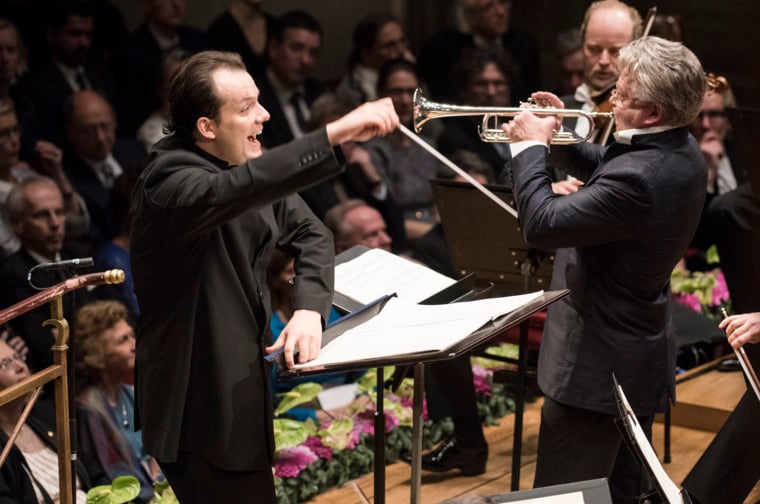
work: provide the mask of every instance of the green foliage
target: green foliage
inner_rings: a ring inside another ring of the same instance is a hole
[[[312,382],[306,382],[298,385],[286,393],[278,394],[282,398],[274,412],[274,416],[278,416],[291,409],[314,400],[323,389],[322,385]]]
[[[87,504],[118,504],[129,503],[139,495],[140,487],[139,481],[133,476],[119,476],[113,480],[112,485],[103,485],[95,487],[89,490],[86,496],[86,500]]]
[[[321,438],[324,445],[334,449],[341,450],[345,449],[351,439],[354,422],[352,418],[342,418],[333,421],[327,429],[321,430],[317,433]]]
[[[357,394],[369,393],[373,393],[377,384],[377,368],[370,368],[356,382],[358,386]],[[384,383],[391,379],[395,371],[395,367],[393,366],[383,367],[383,383]]]
[[[297,446],[307,440],[308,436],[315,433],[317,429],[313,421],[309,420],[305,422],[289,419],[274,419],[274,428],[275,450]]]

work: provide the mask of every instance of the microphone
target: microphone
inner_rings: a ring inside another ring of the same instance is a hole
[[[39,264],[32,269],[37,270],[41,270],[45,271],[66,269],[71,268],[76,269],[94,266],[94,261],[92,257],[87,257],[83,258],[78,258],[53,262]]]
[[[27,276],[27,281],[30,286],[38,290],[43,290],[45,287],[40,287],[34,284],[31,278],[36,271],[43,271],[66,270],[82,268],[94,266],[94,261],[92,257],[87,257],[85,258],[79,258],[38,264],[30,269]]]

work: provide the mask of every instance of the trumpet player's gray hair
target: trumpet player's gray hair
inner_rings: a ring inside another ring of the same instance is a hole
[[[638,39],[621,49],[618,60],[618,69],[621,74],[625,71],[631,79],[633,95],[640,100],[651,101],[661,106],[663,124],[677,127],[689,125],[696,117],[701,109],[707,83],[704,71],[700,62],[693,52],[680,43],[666,40],[658,37],[650,36]]]

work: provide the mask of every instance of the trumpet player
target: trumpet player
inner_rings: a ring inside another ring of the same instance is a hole
[[[544,394],[535,480],[536,487],[597,478],[608,477],[614,502],[635,502],[648,488],[637,465],[622,444],[622,438],[613,420],[619,415],[613,391],[613,372],[622,386],[643,428],[650,433],[653,418],[674,396],[675,342],[670,320],[670,273],[685,251],[696,229],[705,197],[706,173],[703,155],[687,129],[699,111],[707,84],[698,58],[682,44],[644,36],[621,49],[618,58],[619,79],[611,98],[617,129],[614,142],[606,147],[585,142],[551,149],[574,149],[581,161],[576,176],[586,182],[577,192],[559,197],[551,191],[549,144],[560,121],[556,116],[539,117],[527,109],[502,127],[511,142],[515,194],[525,241],[532,247],[557,248],[551,289],[570,289],[570,295],[549,307],[539,356],[538,381]],[[537,105],[562,108],[561,100],[550,92],[533,93]]]

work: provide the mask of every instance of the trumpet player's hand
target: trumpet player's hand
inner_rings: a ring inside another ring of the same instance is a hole
[[[566,195],[571,194],[577,192],[580,186],[583,185],[583,182],[573,177],[568,179],[552,183],[552,190],[554,194],[561,195]]]
[[[553,134],[556,130],[556,121],[554,116],[540,117],[527,110],[519,113],[510,121],[502,125],[502,129],[509,138],[511,142],[528,141],[538,141],[548,145],[551,141]]]
[[[546,108],[564,108],[564,103],[554,94],[550,92],[543,91],[539,91],[531,94],[531,98],[535,104],[539,107]]]

